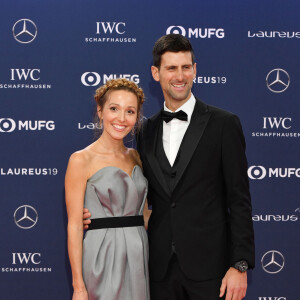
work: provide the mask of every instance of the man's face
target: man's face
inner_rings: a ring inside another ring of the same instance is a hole
[[[192,57],[191,52],[182,52],[167,52],[162,55],[161,60],[161,65],[159,69],[153,65],[151,69],[154,80],[159,81],[162,89],[167,106],[180,106],[186,102],[190,98],[191,94],[191,89],[193,84],[193,80],[196,75],[196,63],[192,64]]]

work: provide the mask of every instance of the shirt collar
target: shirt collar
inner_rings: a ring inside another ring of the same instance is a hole
[[[188,116],[188,121],[190,121],[193,111],[195,106],[196,100],[193,94],[191,92],[191,97],[180,107],[174,112],[177,112],[181,110],[185,112]],[[169,112],[173,112],[171,110],[167,108],[165,102],[164,103],[164,110]]]

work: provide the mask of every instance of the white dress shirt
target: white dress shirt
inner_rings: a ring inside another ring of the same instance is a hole
[[[196,102],[195,98],[192,93],[188,101],[183,104],[182,106],[178,108],[175,112],[177,112],[181,110],[185,112],[188,116],[187,121],[184,121],[174,118],[167,123],[163,120],[163,133],[162,137],[164,150],[167,157],[171,166],[173,166],[179,149],[184,136],[187,129],[190,123],[191,118]],[[167,108],[164,102],[164,110],[169,112],[173,112]]]

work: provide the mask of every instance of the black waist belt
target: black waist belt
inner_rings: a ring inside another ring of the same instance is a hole
[[[89,224],[89,226],[88,230],[100,229],[105,228],[110,228],[129,227],[144,226],[144,220],[142,215],[138,215],[140,216],[135,216],[115,217],[107,217],[103,218],[91,219],[91,224]]]

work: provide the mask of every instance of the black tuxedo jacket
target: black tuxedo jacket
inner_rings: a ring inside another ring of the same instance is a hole
[[[150,218],[148,231],[150,253],[149,257],[150,275],[151,280],[162,280],[166,272],[172,249],[172,242],[174,242],[177,256],[181,268],[187,277],[193,280],[204,280],[222,277],[230,266],[239,260],[246,260],[252,269],[254,265],[254,239],[251,208],[245,151],[245,143],[240,121],[236,115],[206,104],[197,99],[191,120],[180,147],[180,157],[177,163],[177,177],[173,190],[169,189],[155,154],[157,140],[163,137],[157,135],[162,122],[160,112],[145,121],[137,138],[137,147],[143,163],[144,173],[149,182],[148,201],[152,206],[152,214]]]

